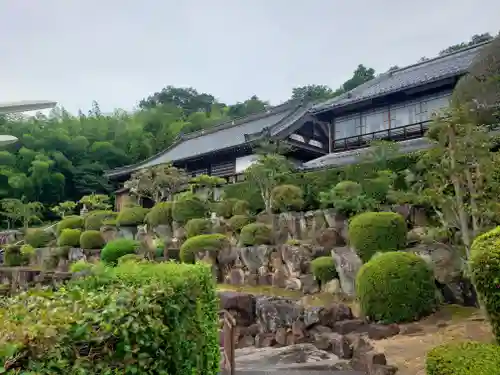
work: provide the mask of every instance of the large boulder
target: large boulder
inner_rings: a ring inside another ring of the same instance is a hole
[[[291,328],[293,323],[298,320],[302,320],[303,318],[304,310],[302,306],[298,305],[295,301],[283,298],[262,296],[256,298],[256,315],[262,332],[270,332],[275,333],[280,328]]]
[[[222,291],[218,293],[220,302],[220,308],[228,311],[236,315],[235,317],[237,320],[238,325],[248,326],[255,322],[255,298],[253,295],[246,293],[227,291]]]

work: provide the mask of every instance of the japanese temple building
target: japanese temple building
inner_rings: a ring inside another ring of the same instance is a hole
[[[241,180],[244,171],[257,157],[253,152],[255,144],[264,139],[278,140],[293,146],[287,156],[301,168],[314,169],[355,163],[360,153],[365,152],[372,140],[390,140],[400,142],[402,152],[408,152],[429,147],[424,138],[434,113],[448,106],[452,91],[460,77],[466,74],[472,61],[486,42],[402,68],[390,70],[348,92],[322,103],[310,105],[299,102],[290,102],[271,108],[264,112],[227,122],[206,130],[183,135],[167,149],[137,164],[108,171],[106,176],[118,182],[125,182],[134,171],[166,163],[185,169],[192,176],[203,174],[227,178],[229,183]],[[122,188],[117,194],[117,202],[128,192]]]

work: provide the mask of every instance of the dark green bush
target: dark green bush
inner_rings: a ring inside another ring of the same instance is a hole
[[[155,227],[159,225],[166,225],[172,223],[172,202],[160,202],[155,205],[146,216],[145,222],[149,225]]]
[[[101,232],[97,230],[89,230],[82,232],[80,238],[80,244],[81,248],[86,249],[101,249],[105,244],[104,238],[102,236]]]
[[[232,215],[248,215],[250,211],[250,205],[248,201],[238,199],[234,202],[232,211]]]
[[[149,211],[150,210],[142,207],[133,207],[125,208],[119,212],[117,217],[116,222],[118,226],[136,226],[143,223],[145,218]]]
[[[188,238],[196,236],[203,234],[210,234],[212,229],[212,223],[210,219],[206,219],[198,218],[196,219],[191,219],[187,222],[185,226],[187,238]]]
[[[373,321],[388,323],[411,322],[432,313],[436,307],[436,292],[433,271],[423,259],[413,253],[399,252],[388,252],[378,254],[361,267],[356,279],[357,294],[363,314]]]
[[[182,245],[180,249],[180,258],[182,262],[190,263],[194,261],[196,252],[204,251],[215,252],[217,253],[230,245],[228,238],[222,234],[204,234],[196,236],[187,239]]]
[[[216,216],[222,217],[227,219],[233,216],[233,209],[234,205],[238,200],[239,199],[231,198],[227,198],[229,199],[224,199],[220,201],[212,203],[212,210],[218,215]]]
[[[119,238],[108,242],[102,250],[100,256],[101,260],[106,264],[113,265],[117,263],[118,259],[125,255],[130,254],[134,254],[139,246],[137,241],[125,238]]]
[[[173,202],[172,211],[172,217],[176,222],[184,224],[188,222],[189,220],[197,218],[204,218],[207,216],[209,209],[207,203],[195,195],[191,194],[185,194]]]
[[[80,239],[81,233],[82,233],[80,229],[71,229],[67,228],[69,229],[63,229],[59,236],[57,241],[57,245],[60,247],[79,247],[80,245]]]
[[[240,233],[242,228],[252,222],[251,218],[245,215],[235,215],[226,222],[233,233]]]
[[[319,257],[315,259],[311,262],[311,270],[316,280],[317,280],[324,284],[334,279],[338,278],[338,274],[336,270],[335,263],[331,256],[322,256],[324,257]]]
[[[53,292],[28,292],[2,301],[0,312],[2,335],[0,339],[0,362],[8,374],[85,374],[92,375],[115,374],[133,374],[218,375],[220,355],[217,326],[219,305],[210,268],[204,265],[191,265],[164,263],[159,264],[127,262],[115,268],[102,267],[91,276],[70,282],[66,287]],[[25,337],[29,331],[29,341]]]
[[[426,375],[500,375],[500,346],[492,344],[488,344],[476,342],[462,342],[458,343],[447,344],[436,347],[427,353],[426,364]]]
[[[85,230],[99,230],[104,224],[104,220],[111,220],[116,219],[118,213],[111,211],[93,211],[86,216],[85,221]]]
[[[349,223],[348,234],[350,243],[356,250],[361,259],[365,262],[369,261],[374,254],[378,252],[393,251],[404,249],[406,245],[407,231],[407,227],[404,218],[399,214],[391,212],[367,212],[354,216]]]
[[[251,212],[256,213],[264,209],[264,203],[262,197],[258,188],[254,184],[250,184],[247,182],[240,182],[242,183],[230,184],[224,186],[224,194],[225,200],[232,199],[238,200],[242,200],[248,202]],[[232,212],[233,216],[236,213]]]
[[[25,242],[35,248],[40,248],[45,247],[54,239],[52,234],[49,232],[42,229],[34,229],[32,230],[28,230],[24,238]]]
[[[278,212],[299,211],[304,207],[303,192],[300,187],[293,185],[280,185],[273,188],[271,197],[273,208]]]
[[[83,218],[79,216],[68,216],[70,217],[66,217],[59,222],[56,227],[56,230],[58,237],[64,229],[82,229],[84,226],[84,218]]]
[[[271,226],[261,223],[249,223],[241,229],[240,236],[240,243],[244,246],[256,246],[261,245],[272,244],[273,240],[272,230]]]
[[[4,264],[11,267],[15,267],[27,265],[29,262],[29,255],[21,253],[21,246],[17,245],[7,245],[4,249]]]
[[[476,238],[471,247],[469,264],[470,266],[471,277],[490,320],[494,334],[498,343],[500,344],[500,283],[499,279],[500,275],[500,226]]]

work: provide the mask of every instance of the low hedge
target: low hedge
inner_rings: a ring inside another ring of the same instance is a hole
[[[98,230],[89,230],[82,232],[80,238],[80,244],[81,248],[86,249],[101,249],[105,244],[104,238],[102,236],[101,232]]]
[[[133,207],[125,208],[119,212],[117,217],[116,222],[118,226],[136,226],[143,223],[147,214],[150,210],[145,208],[135,206],[137,207]]]
[[[105,246],[101,251],[100,256],[102,262],[109,265],[114,265],[117,263],[118,259],[125,255],[130,254],[134,254],[139,247],[139,243],[135,240],[124,238],[119,238],[108,242]]]
[[[187,222],[185,226],[186,234],[187,238],[197,236],[203,234],[210,234],[212,230],[213,225],[211,219],[195,218],[197,219],[192,219]]]
[[[75,247],[75,248],[80,246],[80,239],[81,233],[82,233],[80,229],[72,229],[66,228],[68,229],[63,229],[57,240],[57,245],[60,247]]]
[[[153,227],[160,225],[166,225],[172,223],[172,202],[162,202],[155,204],[146,216],[145,220],[147,224]]]
[[[379,254],[362,266],[356,277],[356,288],[361,310],[366,317],[373,321],[385,323],[397,323],[414,321],[435,311],[437,304],[435,283],[432,269],[422,258],[412,253],[400,252],[387,252]]]
[[[500,346],[492,344],[488,344],[476,342],[462,342],[442,345],[434,348],[427,353],[426,364],[426,375],[496,375],[500,374]]]
[[[338,278],[338,274],[335,265],[334,259],[330,256],[322,256],[324,257],[319,257],[311,261],[311,269],[312,273],[316,280],[318,280],[322,285],[334,279]]]
[[[18,374],[135,374],[218,375],[220,358],[217,327],[219,306],[214,283],[210,269],[204,265],[154,264],[139,264],[128,262],[116,268],[101,268],[92,276],[76,280],[54,292],[26,292],[3,301],[0,316],[2,332],[0,339],[0,361],[6,373]],[[29,331],[29,341],[25,337]]]
[[[48,231],[41,229],[34,229],[32,230],[28,230],[24,238],[25,242],[35,248],[39,248],[46,247],[54,238],[52,234]]]
[[[85,230],[99,230],[104,225],[104,221],[108,220],[112,220],[116,219],[118,214],[112,211],[93,211],[86,216],[85,221]]]
[[[500,271],[500,226],[476,238],[471,247],[469,265],[472,280],[476,288],[489,319],[497,342],[500,344],[500,283],[499,279]]]
[[[70,217],[66,217],[59,222],[56,227],[56,231],[58,235],[59,236],[61,232],[65,229],[82,229],[84,226],[84,218],[79,216],[68,216]]]
[[[256,222],[248,224],[241,229],[240,237],[240,241],[241,245],[246,246],[256,246],[261,245],[272,244],[273,241],[272,230],[271,226],[261,223]]]
[[[400,214],[391,212],[366,212],[357,215],[350,220],[348,228],[348,235],[350,243],[356,250],[361,259],[365,262],[369,261],[374,254],[378,252],[394,251],[404,249],[406,245],[407,233],[407,227],[404,219]]]
[[[195,254],[198,252],[205,251],[213,252],[217,253],[230,245],[228,238],[222,234],[204,234],[196,236],[187,239],[181,246],[180,251],[180,258],[182,262],[189,263],[193,262],[195,258]]]

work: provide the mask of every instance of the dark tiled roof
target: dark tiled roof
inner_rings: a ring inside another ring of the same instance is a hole
[[[485,42],[465,49],[402,68],[384,73],[347,93],[316,105],[310,110],[314,113],[321,112],[354,103],[393,93],[451,77],[458,76],[466,73],[472,61],[483,46],[490,42]]]
[[[274,127],[285,128],[301,118],[307,111],[307,107],[299,102],[289,102],[272,108],[264,112],[227,122],[206,130],[190,133],[181,137],[168,148],[144,161],[137,164],[124,167],[105,172],[107,176],[117,176],[129,173],[136,170],[153,166],[200,156],[214,151],[221,150],[243,145],[249,142],[248,135],[253,135],[252,139],[259,138],[257,137],[268,129],[272,134]]]

